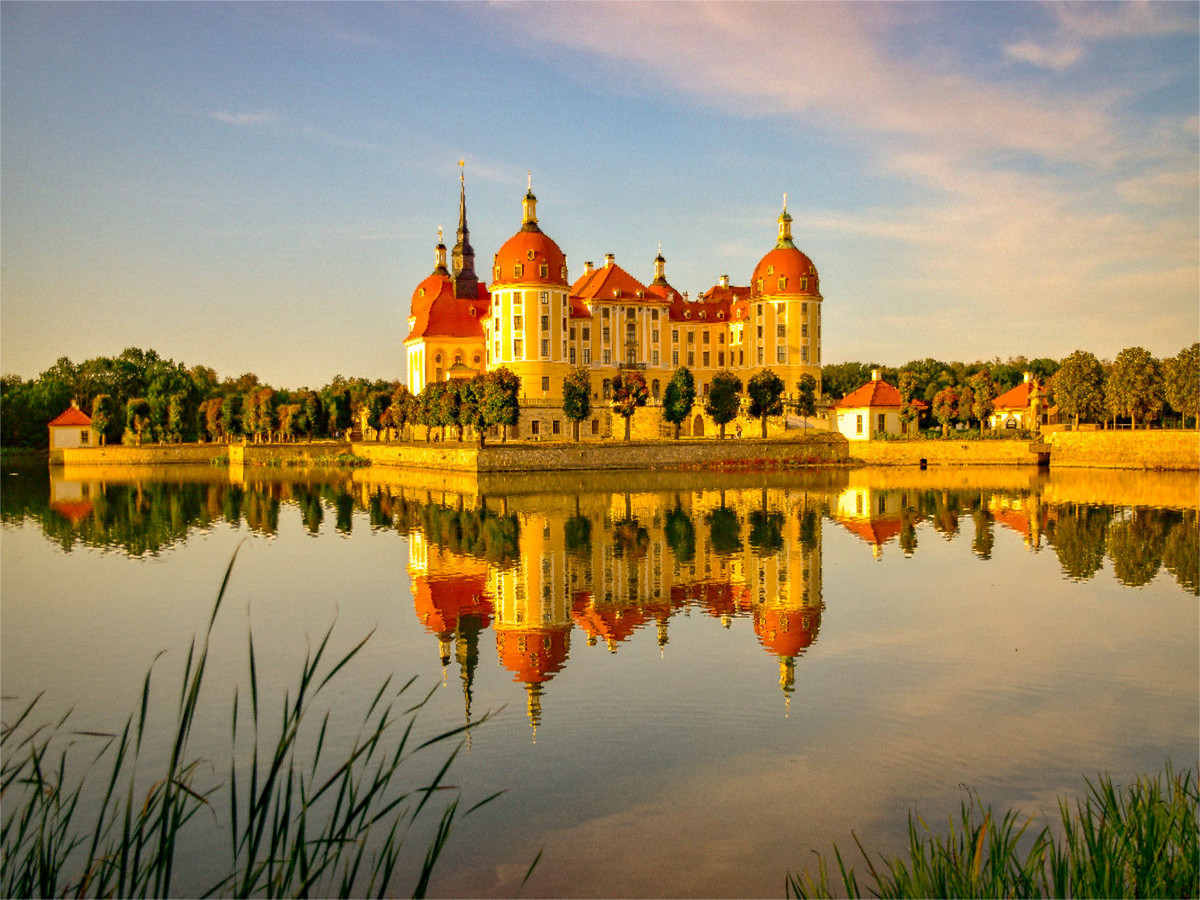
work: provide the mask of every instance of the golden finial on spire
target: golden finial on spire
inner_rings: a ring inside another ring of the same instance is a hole
[[[787,211],[787,204],[788,196],[787,192],[784,192],[783,197],[783,211]]]
[[[437,229],[438,233],[438,243],[440,244],[444,243],[443,236],[443,228],[440,224]]]
[[[527,190],[532,191],[532,175],[530,169],[527,173]]]

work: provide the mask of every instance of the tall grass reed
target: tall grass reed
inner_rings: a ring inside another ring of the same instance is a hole
[[[907,854],[873,861],[855,834],[854,839],[869,874],[868,895],[883,898],[934,897],[1159,897],[1196,898],[1200,889],[1200,841],[1197,830],[1198,790],[1193,771],[1175,773],[1168,762],[1163,773],[1141,777],[1121,788],[1107,774],[1087,783],[1089,793],[1073,807],[1060,799],[1061,836],[1056,839],[1049,826],[1026,838],[1032,819],[1021,824],[1012,810],[998,817],[975,796],[961,805],[959,820],[950,819],[945,834],[935,834],[920,817],[909,814]],[[789,872],[785,881],[789,898],[864,897],[857,876],[835,844],[833,852],[838,874],[831,879],[829,862],[818,854],[817,872]]]
[[[316,720],[313,702],[362,650],[370,634],[342,656],[327,658],[332,626],[305,659],[297,684],[284,695],[277,719],[261,711],[253,633],[249,638],[249,697],[233,696],[228,780],[223,784],[201,784],[201,760],[191,757],[188,748],[209,663],[209,641],[238,554],[234,551],[202,637],[189,647],[164,763],[142,762],[159,731],[149,714],[153,664],[143,683],[139,706],[117,735],[65,731],[68,714],[51,726],[33,724],[42,694],[34,698],[0,734],[0,799],[4,804],[0,840],[0,894],[6,897],[162,897],[180,894],[176,865],[194,834],[187,827],[199,813],[223,819],[229,836],[228,859],[215,862],[204,896],[381,896],[403,890],[422,897],[456,819],[495,799],[496,793],[462,811],[457,789],[445,782],[468,724],[420,741],[414,737],[415,716],[431,695],[412,697],[414,678],[397,687],[388,678],[375,694],[348,753],[332,756],[329,712]],[[440,810],[433,837],[416,871],[398,872],[404,840],[425,809]],[[440,749],[445,758],[433,777],[420,786],[405,785],[403,764],[420,752]],[[84,760],[82,774],[74,777],[80,738],[99,738],[100,750]]]

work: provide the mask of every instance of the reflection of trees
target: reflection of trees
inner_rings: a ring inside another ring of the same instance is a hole
[[[1126,517],[1109,525],[1107,544],[1108,554],[1113,563],[1115,577],[1122,583],[1131,586],[1141,586],[1150,582],[1158,572],[1162,562],[1166,529],[1161,510],[1136,508]]]
[[[974,524],[974,536],[972,542],[972,552],[982,560],[990,560],[994,543],[994,534],[992,524],[992,518],[981,504],[977,504],[973,508],[971,513]]]
[[[568,518],[564,525],[564,541],[567,552],[578,558],[585,560],[589,559],[592,551],[591,538],[591,521],[585,516],[577,514]]]
[[[1162,556],[1164,565],[1175,577],[1177,581],[1185,590],[1200,596],[1200,517],[1195,510],[1178,511],[1172,510],[1165,512],[1173,520],[1165,539]]]
[[[816,546],[817,538],[819,534],[820,520],[818,512],[811,508],[805,508],[800,514],[800,520],[799,543],[802,550],[806,552],[813,550]]]
[[[676,505],[664,515],[664,530],[667,543],[679,563],[686,564],[694,561],[696,548],[695,537],[695,529],[691,518],[679,503],[676,496]]]
[[[1057,517],[1047,523],[1047,539],[1054,548],[1064,574],[1075,580],[1089,580],[1102,568],[1105,552],[1105,534],[1111,515],[1111,508],[1071,504],[1066,504],[1058,508]]]
[[[710,511],[705,518],[710,530],[710,539],[713,552],[719,555],[730,555],[742,551],[742,543],[740,534],[741,524],[737,514],[734,510],[722,506]]]
[[[784,516],[779,512],[761,509],[755,509],[749,513],[749,524],[748,543],[758,556],[768,556],[778,552],[783,549],[784,544],[782,531],[784,523]]]
[[[475,556],[504,567],[512,565],[519,557],[519,527],[516,516],[495,514],[485,507],[472,509],[449,507],[428,503],[421,510],[422,528],[427,541],[451,552]]]

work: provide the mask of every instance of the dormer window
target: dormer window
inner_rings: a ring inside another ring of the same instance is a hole
[[[756,288],[759,293],[761,293],[763,289],[763,279],[759,278],[756,282]]]
[[[690,320],[691,315],[691,311],[687,309],[684,313],[684,318]]]
[[[699,318],[702,320],[706,318],[706,312],[702,311],[699,314]]]
[[[772,275],[774,274],[774,270],[773,265],[772,266],[768,266],[768,268],[766,274],[768,275]]]
[[[565,282],[567,279],[567,268],[565,264],[561,266],[560,271],[561,279]]]
[[[778,289],[782,290],[786,289],[787,285],[787,276],[780,276],[778,280]]]
[[[516,264],[514,267],[514,277],[519,278],[523,276],[523,264]]]
[[[501,267],[497,264],[494,269],[494,280],[501,280]]]
[[[477,316],[477,311],[474,307],[470,307],[469,310],[470,314],[473,318]]]
[[[539,276],[543,278],[548,278],[548,264],[542,263],[539,267]]]
[[[533,249],[529,249],[526,253],[527,259],[531,261],[535,259],[535,252]]]
[[[801,278],[801,291],[808,291],[808,278]]]
[[[426,290],[425,288],[421,288],[419,292],[420,296],[423,297],[426,295]]]
[[[718,311],[717,316],[718,320],[722,320],[724,319],[724,315],[723,311]]]

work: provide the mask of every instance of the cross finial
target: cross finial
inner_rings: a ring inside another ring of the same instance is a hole
[[[659,241],[658,244],[658,252],[660,256],[661,254],[661,241]]]
[[[440,224],[437,229],[438,233],[438,243],[441,244],[443,243],[443,228]]]
[[[787,202],[788,194],[785,192],[783,195],[783,211],[787,211]]]
[[[527,172],[527,190],[532,191],[532,179],[531,170]]]
[[[461,158],[458,163],[460,170],[460,182],[464,181],[464,172],[465,160]]]

